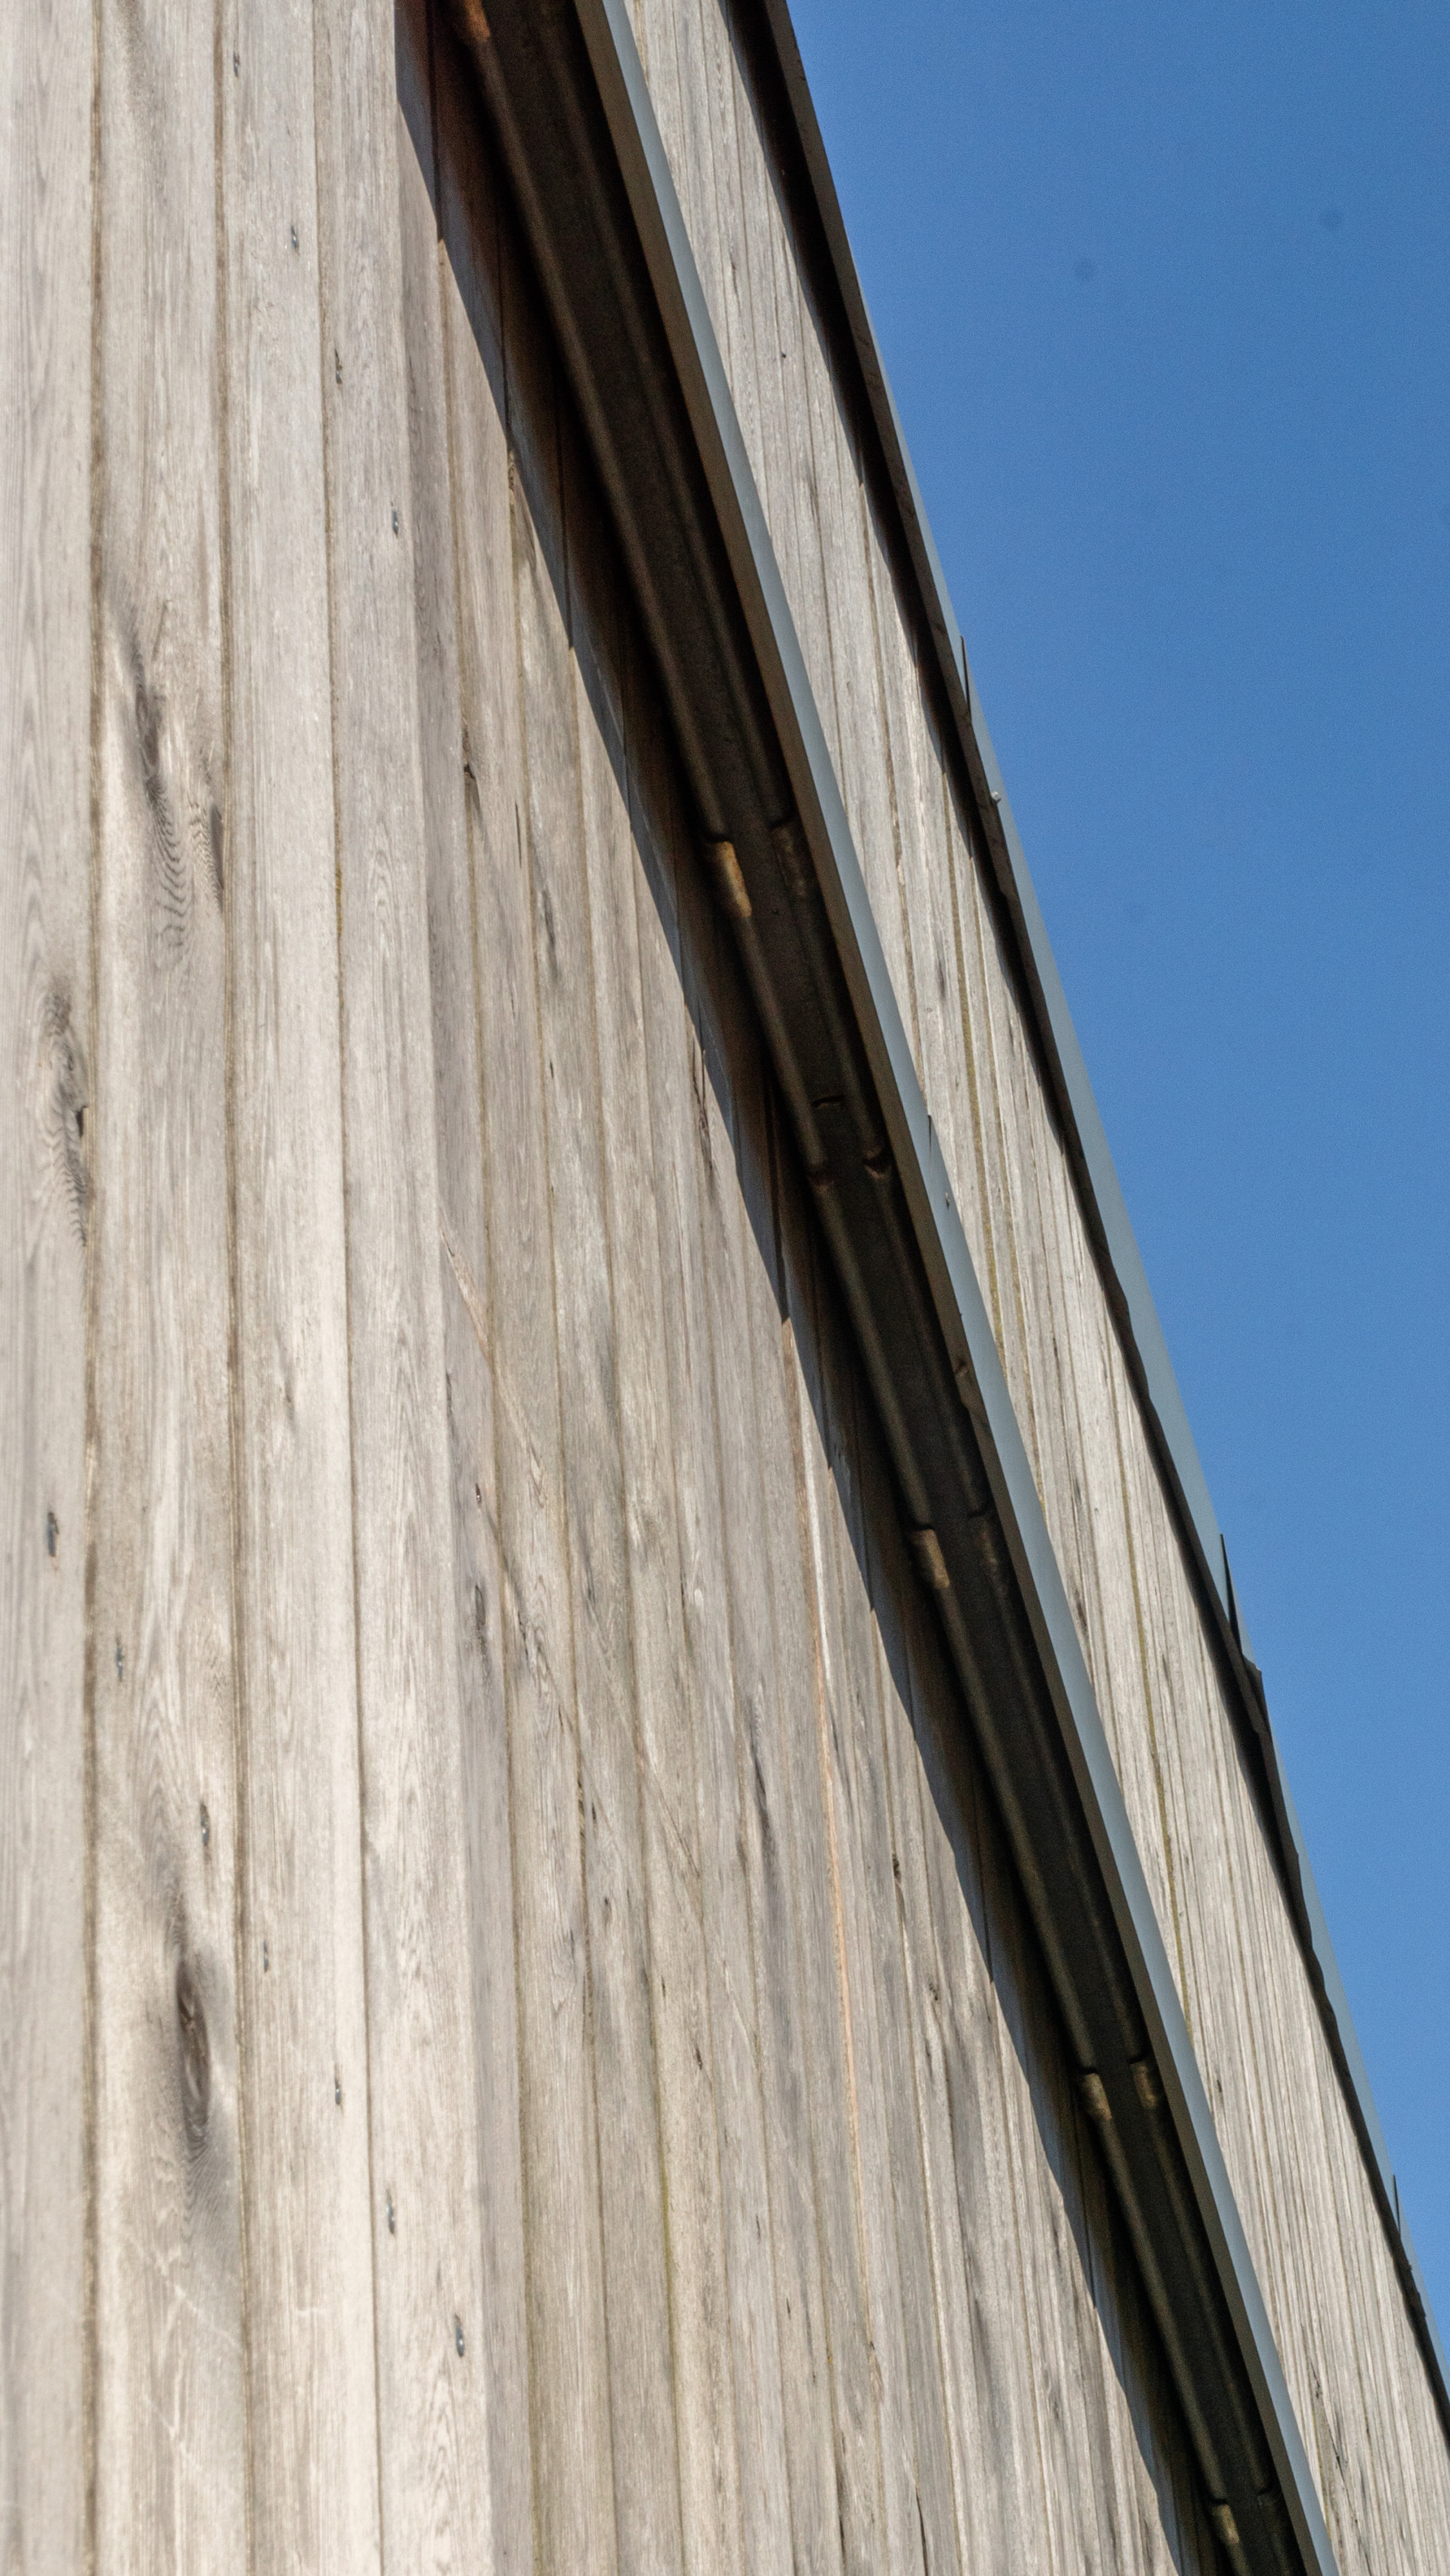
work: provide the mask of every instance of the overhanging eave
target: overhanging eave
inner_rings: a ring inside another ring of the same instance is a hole
[[[908,1528],[918,1541],[1052,1977],[1072,2056],[1130,2227],[1227,2556],[1237,2568],[1330,2574],[1335,2561],[963,1227],[923,1097],[622,0],[503,1],[488,13],[456,0],[663,682],[704,842],[730,845],[715,867],[875,1394]]]

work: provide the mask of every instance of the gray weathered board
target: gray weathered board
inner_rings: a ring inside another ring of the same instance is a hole
[[[30,2576],[86,2569],[1210,2570],[1212,2533],[1133,2257],[1079,2112],[1048,1990],[934,1627],[589,468],[467,72],[426,0],[34,0],[0,31],[0,2564]],[[639,46],[924,1088],[951,1170],[1341,2567],[1450,2569],[1450,2462],[1101,1277],[974,832],[947,762],[813,275],[775,180],[749,49],[723,0],[638,0]]]

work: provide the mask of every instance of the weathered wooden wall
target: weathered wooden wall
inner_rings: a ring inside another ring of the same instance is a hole
[[[0,772],[0,1647],[0,2555],[8,2569],[79,2569],[84,2527],[90,2106],[87,2080],[88,1634],[86,1569],[87,1247],[92,1199],[89,1077],[92,933],[89,879],[91,208],[91,12],[61,0],[0,22]]]
[[[949,759],[913,616],[887,548],[885,499],[863,470],[864,424],[854,417],[825,321],[830,288],[781,178],[789,158],[779,120],[773,129],[748,0],[633,0],[637,40],[928,1103],[941,1137],[1186,2012],[1205,2072],[1233,2184],[1341,2564],[1450,2562],[1450,2459],[1229,1711],[1229,1702],[1103,1288],[979,848]]]
[[[1069,2080],[1041,1966],[924,1598],[727,936],[705,894],[658,696],[466,71],[423,0],[38,0],[0,31],[0,2555],[6,2568],[1210,2569],[1218,2562],[1134,2264]],[[746,59],[718,0],[642,0],[637,28],[863,861],[953,1172],[1332,2528],[1345,2567],[1450,2565],[1447,2462],[1200,1617],[1086,1238],[992,901],[944,753]]]

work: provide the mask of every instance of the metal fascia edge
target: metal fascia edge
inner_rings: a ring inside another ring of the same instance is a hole
[[[1038,1026],[1119,1303],[1120,1315],[1190,1542],[1217,1609],[1231,1667],[1252,1665],[1249,1642],[1234,1598],[1218,1523],[967,656],[902,425],[846,232],[786,0],[761,0],[802,153],[920,588],[922,606],[971,768],[982,772],[984,829],[1000,833]],[[1263,1758],[1290,1902],[1343,2089],[1425,2353],[1439,2412],[1450,2436],[1450,2369],[1400,2203],[1397,2181],[1274,1730],[1254,1668],[1236,1675]]]
[[[908,1049],[905,1032],[623,0],[575,1],[804,821],[816,852],[829,851],[823,888],[952,1358],[966,1361],[975,1379],[974,1417],[1141,2007],[1293,2528],[1307,2567],[1332,2576],[1336,2564],[1199,2070],[958,1211]]]

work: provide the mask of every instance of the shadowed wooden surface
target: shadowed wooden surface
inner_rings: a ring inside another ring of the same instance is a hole
[[[469,76],[430,0],[68,0],[10,13],[0,40],[0,2540],[5,2568],[1178,2572],[1221,2564],[1135,2262],[1067,2058],[1003,1835],[910,1557],[869,1402],[726,925],[715,911],[648,654]],[[748,49],[725,0],[638,0],[638,38],[926,1094],[960,1202],[1342,2566],[1450,2567],[1450,2477],[1434,2413],[1087,1234],[813,281],[775,177]]]
[[[1340,2556],[1450,2551],[1450,2463],[1429,2385],[1332,2062],[1206,1623],[1121,1348],[1031,1033],[988,869],[949,762],[922,643],[888,553],[887,512],[862,463],[868,445],[832,348],[829,285],[807,249],[781,177],[789,156],[769,125],[749,0],[634,0],[636,36],[925,1095],[944,1150],[1210,2098],[1330,2528]],[[1403,2485],[1385,2475],[1389,2458],[1404,2462]]]

